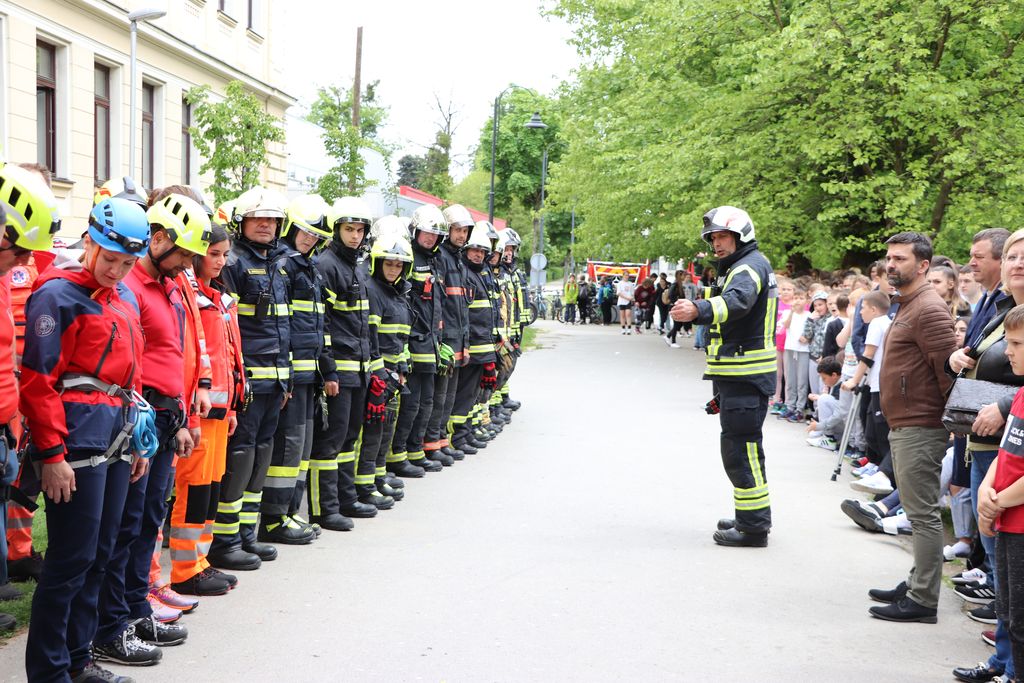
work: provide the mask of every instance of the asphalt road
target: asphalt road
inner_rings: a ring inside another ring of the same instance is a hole
[[[182,619],[192,633],[186,645],[166,649],[159,667],[121,671],[141,681],[603,681],[952,680],[951,667],[974,664],[990,652],[978,636],[984,627],[963,617],[960,598],[944,589],[937,625],[893,624],[868,618],[868,587],[891,587],[903,579],[911,558],[900,539],[861,532],[838,510],[841,499],[855,495],[845,481],[829,482],[833,456],[803,444],[803,429],[769,418],[765,435],[775,526],[767,550],[719,548],[710,539],[717,518],[731,515],[731,489],[719,462],[717,421],[701,410],[711,390],[700,378],[703,355],[689,348],[670,349],[654,334],[622,338],[617,329],[539,322],[541,347],[522,358],[511,391],[524,405],[494,445],[447,470],[408,483],[406,500],[348,533],[327,533],[311,547],[282,547],[280,558],[257,572],[240,574],[240,587],[227,596],[205,599],[197,612]],[[0,648],[0,680],[23,680],[24,635]]]

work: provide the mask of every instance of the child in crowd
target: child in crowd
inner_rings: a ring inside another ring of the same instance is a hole
[[[841,437],[845,424],[845,416],[840,413],[839,400],[842,365],[833,357],[825,357],[817,364],[816,373],[821,388],[820,393],[812,393],[809,398],[816,403],[816,419],[811,421],[807,428],[808,433],[807,444],[832,451],[837,450],[837,440]]]
[[[795,288],[792,300],[792,306],[783,318],[783,325],[786,329],[785,352],[785,382],[786,410],[778,416],[791,422],[803,422],[809,388],[808,373],[809,346],[802,338],[804,326],[808,318],[807,308],[807,291],[802,288]]]
[[[853,376],[842,384],[842,388],[847,391],[855,391],[867,374],[870,392],[867,421],[864,426],[867,445],[867,455],[871,463],[882,469],[850,485],[856,490],[885,495],[893,491],[890,452],[888,442],[888,426],[880,406],[880,371],[883,361],[883,347],[885,336],[891,322],[888,316],[890,301],[888,296],[879,290],[875,290],[863,296],[861,310],[862,318],[868,326],[864,350]]]
[[[821,393],[822,389],[818,376],[818,363],[822,358],[826,327],[832,319],[828,309],[828,293],[823,289],[813,294],[811,300],[811,309],[804,326],[800,341],[808,345],[809,362],[808,369],[809,384],[811,393],[816,394]]]
[[[771,413],[780,415],[785,412],[786,405],[783,399],[785,372],[785,350],[786,330],[784,319],[792,305],[793,295],[795,290],[793,282],[788,278],[779,276],[777,280],[778,290],[777,310],[778,320],[776,328],[777,376],[775,393],[771,401]]]

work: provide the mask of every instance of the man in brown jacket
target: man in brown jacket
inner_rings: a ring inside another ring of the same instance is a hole
[[[903,506],[912,525],[914,562],[907,579],[893,590],[871,589],[868,594],[873,600],[890,604],[870,608],[871,616],[892,621],[936,623],[943,558],[943,528],[939,509],[941,464],[949,434],[941,422],[945,395],[952,381],[944,371],[945,361],[956,348],[952,319],[948,307],[928,282],[927,277],[933,253],[931,239],[920,233],[902,232],[887,240],[886,268],[888,281],[899,293],[893,300],[900,306],[886,336],[880,378],[881,407],[890,427],[889,440],[896,479]]]

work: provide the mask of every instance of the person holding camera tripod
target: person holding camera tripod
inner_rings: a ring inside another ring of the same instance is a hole
[[[734,487],[735,518],[720,520],[713,538],[717,544],[727,546],[766,547],[771,523],[771,513],[762,442],[762,428],[768,407],[768,399],[776,389],[776,356],[774,338],[776,321],[777,285],[770,263],[757,247],[754,226],[747,212],[731,206],[722,206],[704,214],[702,238],[712,246],[720,274],[716,285],[699,302],[684,298],[675,303],[670,314],[673,320],[708,325],[707,365],[704,377],[713,381],[715,396],[706,408],[709,414],[718,413],[722,430],[721,448],[724,467]]]

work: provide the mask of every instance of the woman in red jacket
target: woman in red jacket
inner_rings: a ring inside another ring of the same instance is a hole
[[[212,567],[206,559],[212,540],[213,525],[219,497],[220,482],[225,470],[227,442],[236,425],[235,406],[244,396],[244,372],[237,319],[237,303],[218,281],[231,246],[226,229],[214,223],[207,255],[194,257],[194,271],[185,271],[196,297],[205,338],[205,348],[210,366],[210,411],[199,419],[200,439],[190,457],[178,460],[176,474],[176,501],[172,511],[170,544],[172,560],[171,585],[176,592],[188,595],[223,595],[237,583],[237,579]]]
[[[39,471],[46,504],[49,545],[34,598],[26,654],[26,668],[29,681],[93,680],[102,673],[91,660],[90,645],[96,631],[98,594],[120,524],[129,482],[143,476],[148,462],[128,452],[130,391],[142,391],[140,357],[144,343],[137,302],[130,290],[121,283],[149,242],[149,224],[141,207],[122,199],[106,199],[93,208],[81,268],[51,268],[40,276],[26,307],[26,335],[22,371],[20,408],[31,434],[29,455]]]

